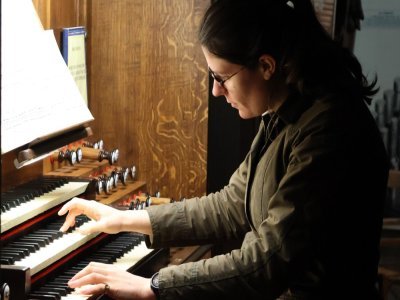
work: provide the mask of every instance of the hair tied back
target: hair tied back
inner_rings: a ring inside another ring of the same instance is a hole
[[[286,5],[292,9],[294,9],[294,3],[292,1],[288,1],[287,0]]]

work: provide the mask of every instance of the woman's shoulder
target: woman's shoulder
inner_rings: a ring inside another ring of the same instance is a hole
[[[310,106],[299,116],[298,120],[291,125],[293,130],[305,132],[328,132],[332,133],[337,132],[347,133],[356,131],[366,126],[376,126],[375,122],[372,115],[365,102],[361,99],[351,99],[347,97],[339,96],[327,96],[313,100]]]

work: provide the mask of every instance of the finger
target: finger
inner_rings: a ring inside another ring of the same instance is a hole
[[[94,272],[86,275],[75,280],[70,280],[68,283],[69,287],[73,288],[77,288],[81,287],[85,285],[93,284],[97,284],[102,283],[106,281],[106,276],[102,274],[95,272]]]
[[[73,227],[75,225],[75,221],[77,216],[81,214],[80,213],[76,211],[70,211],[66,217],[64,223],[60,229],[62,231],[66,231],[69,227]]]
[[[103,294],[105,291],[105,283],[98,283],[100,284],[95,284],[85,285],[81,287],[76,288],[75,291],[83,295],[94,295]]]
[[[73,199],[69,201],[65,204],[63,206],[58,212],[58,215],[62,216],[63,215],[69,211],[73,210],[74,209],[80,209],[81,211],[83,210],[79,208],[84,205],[84,202],[82,202],[86,200],[76,197],[73,198]]]
[[[71,222],[65,221],[59,230],[59,231],[64,232],[66,232],[69,228],[74,226],[75,225],[75,221]]]
[[[85,234],[86,235],[96,232],[115,233],[119,230],[113,222],[110,223],[110,219],[106,217],[102,218],[97,221],[91,220],[93,221],[84,224],[78,228],[77,229],[81,234]]]
[[[71,210],[66,217],[64,222],[61,228],[59,230],[64,232],[68,230],[68,228],[73,227],[75,224],[76,217],[79,215],[81,215],[81,212],[76,210]]]
[[[68,283],[68,284],[92,273],[97,273],[105,275],[107,271],[107,268],[109,265],[101,263],[95,262],[90,262],[88,265],[72,277]]]
[[[68,230],[68,228],[74,226],[75,224],[75,217],[85,212],[85,207],[87,204],[87,200],[75,197],[64,205],[58,212],[58,215],[63,215],[68,212],[68,214],[64,223],[60,229],[60,231],[64,232]]]
[[[102,226],[100,221],[96,222],[97,221],[91,221],[93,222],[83,224],[83,225],[76,229],[77,231],[78,232],[84,235],[88,235],[95,232],[101,232],[102,230]]]

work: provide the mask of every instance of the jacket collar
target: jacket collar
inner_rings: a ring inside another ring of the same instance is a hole
[[[291,124],[296,122],[300,117],[312,104],[312,102],[310,98],[300,96],[298,93],[291,93],[288,97],[282,104],[278,109],[276,113],[281,120],[286,124]]]

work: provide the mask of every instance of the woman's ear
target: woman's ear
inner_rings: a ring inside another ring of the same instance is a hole
[[[275,59],[271,56],[266,54],[264,54],[260,56],[259,61],[260,65],[260,69],[262,73],[265,80],[269,80],[275,72],[276,63]]]

